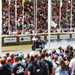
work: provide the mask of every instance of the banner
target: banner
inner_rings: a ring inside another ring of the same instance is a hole
[[[17,42],[17,38],[15,37],[10,37],[12,38],[6,37],[8,38],[4,38],[4,43],[16,43]]]
[[[75,39],[75,34],[72,34],[72,38]]]
[[[30,35],[29,37],[27,36],[23,37],[19,37],[19,42],[30,42],[31,40]]]
[[[60,39],[69,39],[71,37],[68,35],[60,35]]]

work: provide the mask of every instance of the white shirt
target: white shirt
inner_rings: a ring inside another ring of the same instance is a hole
[[[75,69],[75,58],[73,58],[70,62],[69,67],[70,67],[72,72],[71,75],[74,73]]]
[[[35,35],[32,39],[32,41],[36,41],[37,39],[36,37],[35,39]]]

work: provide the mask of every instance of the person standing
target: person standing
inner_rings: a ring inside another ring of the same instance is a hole
[[[75,75],[75,53],[74,51],[73,57],[70,62],[69,66],[71,70],[71,75]]]
[[[18,57],[16,57],[15,60],[16,63],[13,68],[12,75],[24,75],[25,69],[25,65],[24,64],[20,62],[20,58]]]
[[[11,68],[12,70],[10,63],[10,59],[8,63],[6,63],[6,59],[2,59],[1,63],[2,65],[0,68],[0,74],[3,75],[11,75],[11,71],[12,73]]]

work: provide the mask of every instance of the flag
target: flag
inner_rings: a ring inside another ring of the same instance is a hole
[[[24,3],[28,1],[29,0],[22,0],[22,6],[24,6]]]
[[[22,6],[24,6],[24,3],[31,2],[31,0],[22,0]]]

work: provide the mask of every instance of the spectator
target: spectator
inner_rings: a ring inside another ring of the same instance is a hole
[[[74,47],[73,49],[71,46],[66,47],[68,48],[69,51],[69,49],[68,47],[71,47],[70,49],[70,50],[73,50],[73,54],[74,52],[72,59],[71,57],[69,61],[68,56],[68,55],[64,53],[66,51],[62,48],[58,48],[62,51],[59,52],[61,53],[57,52],[57,49],[55,49],[49,52],[46,50],[42,50],[42,49],[39,51],[33,51],[30,53],[29,53],[25,58],[23,53],[19,53],[15,54],[16,53],[12,54],[13,53],[9,54],[11,53],[3,54],[6,56],[1,56],[0,59],[0,74],[3,75],[12,75],[10,74],[17,75],[36,75],[34,74],[39,75],[75,75],[75,54]],[[72,54],[72,52],[70,53]]]
[[[0,74],[3,75],[11,75],[11,73],[12,71],[11,72],[12,68],[10,62],[10,60],[8,60],[8,64],[6,64],[6,60],[4,58],[1,62],[2,66],[0,68]]]
[[[71,75],[74,75],[75,74],[75,51],[73,55],[74,55],[74,56],[71,60],[69,66],[71,69]]]
[[[60,67],[56,75],[71,75],[69,73],[69,69],[67,69],[65,63],[63,59],[60,63]]]
[[[25,70],[25,66],[21,63],[20,64],[20,59],[21,58],[17,57],[15,58],[16,64],[17,65],[14,65],[13,71],[13,75],[24,75]]]

